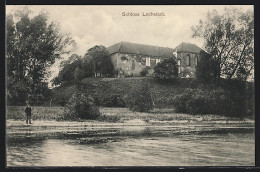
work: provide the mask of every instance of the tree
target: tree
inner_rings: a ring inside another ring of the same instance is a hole
[[[74,83],[76,84],[80,84],[82,79],[83,79],[87,76],[86,75],[85,71],[80,67],[82,66],[79,66],[75,69],[74,74]]]
[[[154,72],[156,77],[162,79],[167,79],[176,78],[178,75],[178,68],[176,60],[173,58],[168,58],[170,59],[165,59],[161,62],[157,64],[154,68]]]
[[[73,41],[68,35],[60,34],[58,26],[53,22],[49,22],[47,14],[41,13],[33,17],[31,16],[32,12],[27,8],[18,11],[13,15],[11,14],[7,15],[6,21],[7,23],[6,31],[7,35],[7,50],[6,54],[7,70],[7,76],[12,77],[19,81],[24,83],[31,88],[30,90],[34,93],[40,93],[40,86],[43,81],[44,83],[47,76],[48,78],[48,70],[50,66],[54,63],[56,59],[60,58],[62,54],[69,53],[66,49]]]
[[[60,70],[57,77],[56,77],[52,80],[52,84],[54,85],[58,85],[75,84],[79,82],[79,80],[80,80],[84,78],[83,70],[81,68],[81,58],[80,56],[76,54],[72,54],[68,59],[69,60],[63,60],[60,64]]]
[[[87,72],[91,74],[93,76],[97,76],[97,73],[100,73],[100,77],[102,75],[108,76],[112,76],[114,72],[114,68],[112,62],[111,63],[111,58],[107,49],[103,46],[93,46],[95,47],[90,48],[83,58],[82,64],[83,68],[87,70]]]
[[[192,27],[193,33],[193,37],[202,37],[204,40],[204,45],[207,52],[210,53],[216,62],[218,72],[217,80],[219,81],[221,77],[225,77],[231,79],[239,77],[239,73],[241,68],[243,69],[245,74],[244,78],[248,78],[252,72],[254,65],[254,20],[253,11],[249,10],[245,12],[235,8],[226,8],[223,14],[219,14],[216,10],[208,13],[205,21],[200,20],[198,25]]]
[[[196,73],[196,78],[200,81],[205,83],[209,83],[216,82],[215,80],[219,75],[216,65],[217,67],[217,62],[213,59],[211,55],[203,51],[201,51],[200,54],[200,62],[199,60],[197,67],[196,65],[196,70],[195,75]]]
[[[26,98],[27,94],[31,92],[31,89],[25,82],[21,81],[14,77],[7,77],[7,105],[23,105],[23,104],[26,100]]]

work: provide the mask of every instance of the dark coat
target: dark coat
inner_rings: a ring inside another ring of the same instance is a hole
[[[31,116],[31,107],[26,107],[25,110],[26,115]]]

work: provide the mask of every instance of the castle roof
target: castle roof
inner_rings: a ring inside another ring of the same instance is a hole
[[[183,42],[176,47],[175,49],[166,47],[162,47],[150,45],[141,44],[126,42],[120,42],[118,43],[113,45],[107,48],[110,54],[110,55],[116,53],[136,54],[153,57],[157,57],[166,58],[173,57],[173,53],[177,51],[179,53],[183,52],[188,53],[192,53],[199,54],[202,49],[197,46],[196,44],[188,43]]]
[[[153,57],[159,57],[168,58],[173,56],[173,51],[174,53],[175,49],[171,48],[155,46],[149,45],[141,44],[126,42],[120,42],[118,43],[113,45],[107,48],[110,54],[119,53],[136,54],[148,56]]]
[[[203,50],[200,48],[195,44],[182,42],[182,43],[178,45],[175,49],[175,51],[176,49],[178,53],[181,52],[189,53],[193,53],[197,54],[201,52],[199,51]]]

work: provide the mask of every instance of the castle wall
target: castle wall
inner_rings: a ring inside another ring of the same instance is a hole
[[[200,59],[200,57],[196,54],[192,53],[188,53],[180,52],[182,53],[178,53],[181,58],[180,65],[180,72],[179,76],[182,77],[195,77],[195,73],[197,64]],[[189,60],[188,56],[189,54],[190,58]]]
[[[112,62],[115,68],[115,69],[123,71],[125,76],[140,76],[140,72],[147,66],[150,66],[152,70],[159,61],[160,63],[160,59],[155,57],[151,57],[142,55],[134,54],[118,53],[114,53],[116,54],[111,55]]]
[[[153,73],[153,69],[156,65],[159,62],[163,60],[158,57],[152,57],[141,55],[135,54],[117,53],[116,53],[111,55],[112,62],[116,70],[121,71],[121,73],[125,76],[140,76],[140,72],[147,66],[150,66],[151,70],[150,70],[149,74]],[[179,76],[182,77],[195,77],[195,72],[197,64],[199,60],[198,54],[180,52],[182,53],[178,53],[178,54],[181,58],[180,63],[180,72]],[[187,56],[188,54],[190,55],[190,59],[189,60]]]

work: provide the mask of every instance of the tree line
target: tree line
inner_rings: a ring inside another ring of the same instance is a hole
[[[76,54],[72,54],[68,59],[69,60],[65,60],[60,63],[60,70],[57,77],[55,77],[52,81],[52,85],[55,86],[63,85],[80,84],[80,81],[85,78],[90,77],[110,77],[114,76],[116,71],[115,71],[108,51],[105,46],[99,45],[101,46],[95,46],[89,49],[84,56],[85,57],[82,57]]]

